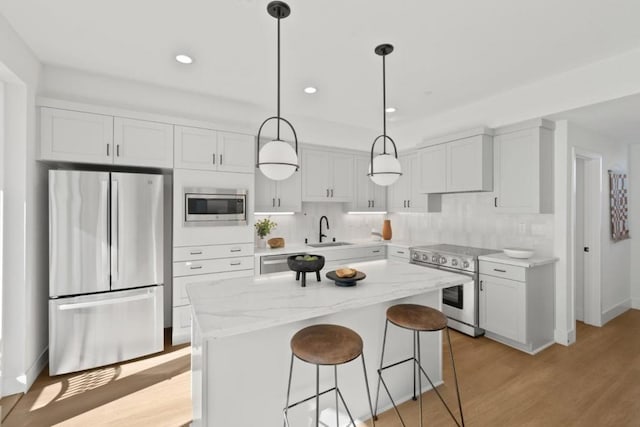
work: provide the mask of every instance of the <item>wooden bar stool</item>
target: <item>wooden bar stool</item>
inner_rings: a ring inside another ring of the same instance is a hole
[[[287,391],[286,405],[283,411],[284,415],[284,424],[289,427],[288,410],[315,397],[316,403],[316,426],[319,426],[319,397],[335,389],[336,419],[336,426],[339,422],[338,396],[346,410],[352,425],[356,426],[355,422],[338,387],[337,366],[351,361],[361,356],[368,401],[372,417],[372,422],[374,426],[372,405],[363,351],[363,341],[357,333],[350,329],[339,325],[322,324],[307,327],[297,332],[292,338],[290,343],[292,351],[290,368]],[[316,393],[310,397],[289,405],[294,356],[305,362],[316,365]],[[319,386],[319,371],[321,366],[334,366],[334,386],[320,393]]]
[[[420,394],[419,404],[420,418],[420,426],[423,427],[422,392],[422,376],[420,372],[425,376],[455,422],[459,426],[464,426],[464,420],[458,384],[447,319],[443,313],[430,307],[413,304],[399,304],[391,307],[387,310],[380,364],[378,371],[378,381],[376,395],[376,402],[373,419],[377,419],[377,414],[380,385],[382,383],[403,426],[406,425],[391,395],[382,375],[382,371],[413,360],[413,400],[417,400],[416,391],[416,369],[418,369],[417,377]],[[458,403],[460,414],[460,423],[456,418],[451,410],[421,365],[420,342],[420,332],[436,332],[445,329],[447,338],[455,382]],[[389,322],[399,327],[413,331],[413,357],[385,366],[383,366],[387,332]]]

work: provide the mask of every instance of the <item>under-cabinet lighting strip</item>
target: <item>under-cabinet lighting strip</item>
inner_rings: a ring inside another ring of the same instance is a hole
[[[254,212],[254,215],[257,216],[278,216],[289,215],[293,215],[296,213],[294,212]]]

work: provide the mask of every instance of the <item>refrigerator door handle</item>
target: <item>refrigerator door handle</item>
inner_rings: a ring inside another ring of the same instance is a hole
[[[116,179],[112,179],[111,184],[111,243],[112,265],[111,272],[112,284],[119,279],[119,205],[118,182]]]
[[[62,311],[80,309],[85,308],[119,304],[152,298],[154,296],[153,293],[148,293],[146,294],[136,295],[132,296],[117,298],[112,298],[103,300],[84,302],[64,304],[61,305],[57,308]]]

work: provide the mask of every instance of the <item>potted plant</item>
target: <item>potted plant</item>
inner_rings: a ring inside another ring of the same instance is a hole
[[[258,236],[259,236],[258,245],[259,248],[266,248],[266,243],[265,238],[278,224],[268,218],[264,218],[264,219],[257,221],[255,224],[256,231]]]

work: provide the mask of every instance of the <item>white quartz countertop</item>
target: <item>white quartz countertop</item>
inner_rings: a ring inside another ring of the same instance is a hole
[[[259,276],[193,284],[186,287],[191,304],[195,327],[199,327],[202,338],[220,338],[265,329],[276,326],[417,295],[461,284],[468,280],[466,276],[396,261],[380,260],[353,264],[352,266],[368,276],[354,287],[339,287],[325,277],[327,271],[321,270],[322,281],[317,283],[313,274],[307,275],[307,286],[303,288],[293,272],[277,273]]]
[[[557,262],[560,259],[553,257],[539,257],[535,256],[530,258],[524,259],[514,258],[510,257],[503,253],[499,252],[494,254],[480,256],[477,258],[481,261],[485,261],[517,266],[528,268]]]

